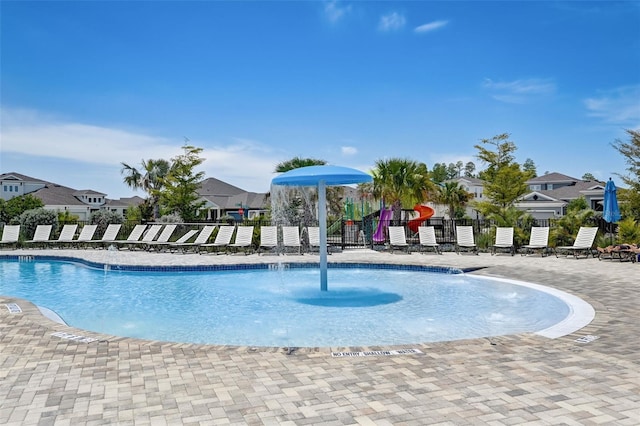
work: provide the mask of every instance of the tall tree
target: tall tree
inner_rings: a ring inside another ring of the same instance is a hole
[[[435,163],[430,173],[431,180],[435,183],[440,183],[445,181],[449,179],[447,171],[447,166],[443,163]]]
[[[204,162],[204,158],[200,157],[200,153],[204,149],[185,144],[182,148],[184,153],[172,158],[170,170],[166,177],[163,181],[164,185],[161,191],[152,191],[153,195],[158,196],[168,213],[177,213],[185,221],[192,221],[198,218],[199,211],[204,205],[205,201],[198,201],[200,198],[198,191],[205,174],[203,171],[196,172],[194,169]]]
[[[427,166],[423,163],[416,162],[412,160],[397,158],[393,158],[386,160],[380,160],[376,161],[373,172],[374,197],[383,200],[385,204],[391,205],[393,212],[393,219],[395,223],[399,223],[401,216],[401,211],[403,206],[411,207],[426,200],[427,194],[433,191],[433,184],[429,178]]]
[[[447,167],[447,180],[452,179],[459,177],[458,169],[457,165],[453,163],[449,163]]]
[[[522,167],[523,171],[524,171],[530,174],[531,178],[537,177],[537,172],[536,167],[534,162],[531,158],[527,158],[523,164]]]
[[[123,181],[126,185],[135,190],[141,189],[148,194],[148,203],[152,206],[153,219],[157,219],[160,215],[159,194],[163,187],[165,179],[168,174],[171,167],[169,161],[162,159],[144,161],[144,158],[141,163],[143,167],[141,171],[126,163],[122,162],[121,174],[124,175]],[[145,219],[149,219],[147,216]]]
[[[527,192],[527,186],[526,181],[531,178],[531,173],[521,170],[520,166],[515,160],[514,153],[517,149],[515,143],[508,140],[510,135],[505,133],[486,139],[481,140],[481,144],[474,147],[478,150],[477,157],[488,166],[480,174],[480,178],[484,180],[483,192],[489,200],[476,203],[476,209],[486,217],[492,214],[498,214],[514,204],[519,198]]]
[[[630,173],[626,175],[617,174],[629,188],[621,188],[619,192],[619,197],[624,215],[633,217],[635,220],[640,221],[640,130],[625,130],[630,139],[626,142],[618,139],[611,144],[621,155],[623,155],[628,166],[626,170]]]
[[[585,172],[581,178],[583,181],[594,181],[596,180],[595,176],[591,173],[587,172],[586,174]]]
[[[470,161],[465,164],[465,169],[464,167],[465,173],[464,171],[464,176],[468,178],[474,178],[475,176],[476,165],[472,162]]]
[[[462,171],[464,168],[464,163],[460,160],[456,162],[456,165],[457,177],[461,177],[462,175]]]

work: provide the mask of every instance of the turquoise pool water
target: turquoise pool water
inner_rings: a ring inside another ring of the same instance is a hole
[[[238,270],[207,272],[192,271],[170,272],[136,272],[98,269],[77,263],[39,260],[28,262],[0,260],[0,295],[23,298],[54,311],[71,326],[107,334],[165,341],[248,346],[313,347],[389,345],[442,341],[540,331],[562,321],[570,312],[569,306],[559,298],[538,290],[506,282],[489,280],[462,274],[448,274],[416,271],[363,268],[330,268],[328,272],[329,292],[321,292],[318,287],[319,272],[317,268],[273,268],[269,270]]]

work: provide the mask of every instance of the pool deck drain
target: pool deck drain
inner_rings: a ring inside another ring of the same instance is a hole
[[[0,424],[18,425],[45,424],[112,424],[349,425],[574,424],[636,425],[640,423],[640,285],[640,265],[587,259],[480,255],[472,256],[418,254],[400,256],[363,250],[331,254],[330,262],[382,262],[457,267],[478,275],[508,278],[551,286],[584,299],[595,308],[596,317],[588,326],[563,337],[551,339],[533,334],[525,334],[427,344],[416,343],[405,347],[297,348],[288,355],[284,349],[193,345],[101,336],[50,321],[31,303],[0,295],[0,304],[17,304],[22,312],[0,309]],[[278,259],[253,255],[239,257],[94,250],[2,250],[0,255],[36,256],[40,255],[77,256],[89,261],[146,265],[198,265],[254,262],[272,263]],[[333,357],[332,353],[379,353],[416,349],[423,354]],[[56,337],[53,332],[101,340],[92,342]],[[313,255],[286,258],[288,263],[311,260]]]

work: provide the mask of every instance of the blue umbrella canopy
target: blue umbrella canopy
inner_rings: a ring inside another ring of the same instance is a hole
[[[361,183],[373,181],[371,175],[355,169],[341,166],[320,165],[310,166],[294,169],[284,173],[272,179],[272,183],[276,185],[299,186],[316,186],[322,180],[327,186]]]
[[[604,196],[603,219],[607,222],[611,223],[619,221],[621,217],[617,199],[617,190],[615,184],[610,178],[609,181],[606,183]]]

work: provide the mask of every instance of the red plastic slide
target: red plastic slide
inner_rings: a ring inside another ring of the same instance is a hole
[[[414,210],[418,212],[419,216],[418,218],[410,220],[408,224],[409,229],[415,233],[419,232],[418,231],[418,227],[421,226],[424,221],[432,217],[435,213],[434,209],[428,206],[422,205],[414,205]]]

